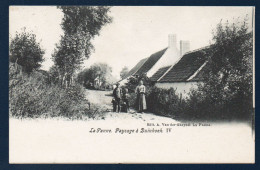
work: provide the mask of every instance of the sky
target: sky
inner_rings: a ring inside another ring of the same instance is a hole
[[[118,78],[120,77],[120,72],[125,65],[130,69],[140,60],[149,56],[155,52],[163,49],[168,46],[168,34],[176,34],[178,45],[180,40],[186,40],[190,41],[190,46],[191,50],[197,49],[209,45],[212,35],[212,31],[221,20],[225,22],[228,20],[232,22],[236,20],[241,20],[247,15],[249,20],[249,24],[252,25],[252,7],[190,7],[168,6],[117,6],[111,8],[109,15],[113,17],[113,22],[104,26],[100,32],[100,35],[95,37],[92,41],[96,51],[92,53],[89,59],[84,62],[83,68],[89,68],[92,64],[100,62],[105,63],[112,67],[113,75]],[[58,43],[63,32],[60,25],[63,15],[61,11],[54,6],[11,6],[9,11],[9,29],[10,37],[14,36],[16,31],[20,32],[24,26],[27,31],[31,31],[36,34],[37,40],[41,42],[42,49],[45,49],[45,60],[42,64],[42,69],[47,70],[53,65],[51,58],[56,43]]]

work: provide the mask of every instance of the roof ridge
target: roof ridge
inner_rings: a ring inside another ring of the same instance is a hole
[[[193,79],[205,66],[208,62],[208,60],[207,60],[199,67],[201,68],[197,68],[199,69],[195,71],[186,81],[189,81]]]
[[[211,45],[207,45],[209,46],[205,46],[194,50],[188,52],[183,55],[183,56],[191,53],[199,51],[205,49],[209,48]]]

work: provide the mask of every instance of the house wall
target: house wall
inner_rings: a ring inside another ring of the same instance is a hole
[[[174,48],[168,48],[163,55],[156,63],[147,73],[147,76],[150,77],[161,68],[164,67],[172,65],[176,63],[180,58],[180,54],[179,50],[175,47],[176,48],[172,47]]]
[[[174,88],[178,94],[182,94],[183,97],[187,97],[189,92],[191,88],[196,89],[198,87],[198,83],[200,82],[182,82],[166,83],[161,83],[159,82],[154,85],[159,88],[166,89]]]

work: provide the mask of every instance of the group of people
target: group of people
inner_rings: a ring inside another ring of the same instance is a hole
[[[121,84],[117,83],[116,86],[113,91],[113,97],[114,97],[112,101],[113,105],[113,112],[129,112],[129,98],[128,89],[126,88],[121,89],[119,86]],[[145,96],[146,89],[144,85],[143,86],[143,81],[140,81],[138,86],[137,86],[135,91],[137,95],[138,111],[141,113],[143,113],[147,108]]]

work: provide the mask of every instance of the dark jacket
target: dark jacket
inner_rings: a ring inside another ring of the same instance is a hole
[[[118,87],[116,87],[113,91],[113,97],[116,99],[120,99],[121,97],[121,89]]]

